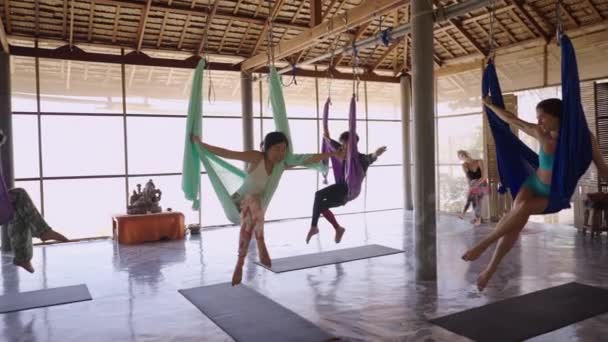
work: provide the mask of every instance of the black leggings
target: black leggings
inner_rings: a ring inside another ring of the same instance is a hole
[[[317,226],[319,218],[322,212],[330,208],[338,207],[344,205],[347,199],[348,189],[347,185],[342,183],[338,183],[329,186],[320,190],[316,192],[315,197],[313,208],[312,222],[311,225],[313,226]]]

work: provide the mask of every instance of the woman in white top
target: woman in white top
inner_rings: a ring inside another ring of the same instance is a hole
[[[260,262],[268,267],[272,266],[271,261],[264,239],[264,211],[262,207],[261,200],[264,190],[276,164],[280,163],[285,159],[289,142],[286,136],[281,132],[271,132],[265,136],[262,148],[262,152],[258,151],[233,151],[203,143],[198,136],[192,136],[193,141],[199,143],[203,148],[216,155],[224,158],[244,161],[250,165],[246,179],[240,189],[232,197],[240,207],[241,221],[238,255],[238,260],[233,274],[232,285],[240,284],[242,277],[242,270],[249,245],[254,231],[258,247]],[[334,156],[343,157],[344,151],[331,152],[333,153],[315,154],[305,161],[305,164],[316,163]]]

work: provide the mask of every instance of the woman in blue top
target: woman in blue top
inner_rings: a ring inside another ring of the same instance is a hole
[[[508,124],[517,128],[538,140],[540,144],[539,155],[539,167],[523,184],[514,201],[512,210],[501,219],[494,231],[462,256],[463,261],[475,261],[485,250],[495,242],[499,240],[490,263],[477,279],[477,285],[480,291],[484,288],[496,270],[499,263],[513,246],[531,215],[543,214],[549,202],[553,165],[562,114],[562,100],[555,98],[544,100],[538,103],[536,108],[538,124],[534,124],[521,120],[514,114],[493,104],[491,98],[487,97],[483,100],[484,104]],[[592,142],[593,160],[598,169],[599,174],[604,177],[608,176],[608,166],[604,161],[599,150],[596,139],[592,136]]]

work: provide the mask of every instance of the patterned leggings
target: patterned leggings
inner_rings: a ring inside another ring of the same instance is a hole
[[[241,211],[241,227],[239,243],[239,256],[244,257],[246,256],[250,240],[254,231],[257,240],[264,240],[264,211],[261,204],[261,197],[257,195],[245,195],[239,203]]]
[[[14,211],[14,216],[9,224],[8,231],[11,243],[14,253],[14,262],[26,262],[31,260],[33,253],[32,237],[38,238],[45,233],[52,230],[50,226],[46,223],[29,196],[25,190],[20,188],[15,188],[8,191]]]

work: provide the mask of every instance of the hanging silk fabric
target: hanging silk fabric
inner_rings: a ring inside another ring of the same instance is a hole
[[[348,193],[347,200],[350,201],[358,197],[361,191],[363,181],[365,174],[360,162],[356,136],[356,100],[354,94],[350,101],[349,116],[349,136],[347,156],[344,161],[334,157],[331,157],[332,169],[336,183],[345,182],[348,187]],[[323,128],[325,132],[329,132],[329,107],[332,101],[328,98],[324,106],[323,115]],[[325,153],[335,151],[330,139],[324,137],[322,144],[322,152]],[[323,173],[326,181],[327,173]]]
[[[235,224],[240,224],[239,208],[232,197],[240,188],[247,176],[246,172],[236,167],[203,148],[197,143],[191,142],[190,135],[202,136],[202,94],[203,74],[205,63],[202,59],[198,65],[194,74],[187,119],[182,179],[182,189],[187,199],[193,202],[193,208],[198,209],[200,205],[200,188],[201,174],[200,163],[202,163],[209,177],[210,182],[220,202],[229,221]],[[312,155],[300,154],[293,154],[293,148],[279,75],[274,67],[271,67],[269,78],[269,92],[274,121],[276,130],[285,134],[290,142],[285,160],[275,165],[265,188],[262,198],[262,208],[266,209],[277,187],[283,172],[287,166],[303,166],[324,171],[323,163],[303,164]]]
[[[562,99],[562,116],[552,174],[552,180],[548,206],[544,214],[554,213],[570,207],[570,201],[579,180],[588,168],[592,160],[591,137],[584,114],[581,102],[580,84],[575,53],[570,39],[565,35],[560,36],[561,55]],[[486,107],[487,116],[495,142],[498,168],[501,181],[510,191],[513,198],[515,198],[525,180],[538,168],[538,155],[524,144],[510,129],[509,125],[498,117],[495,113]],[[504,108],[504,103],[494,63],[490,61],[485,69],[482,82],[482,97],[490,95],[494,104],[499,107]]]

